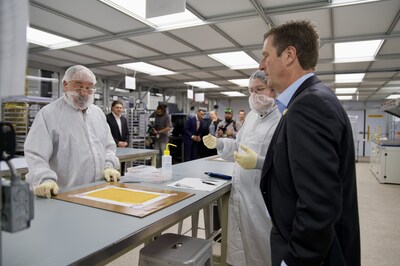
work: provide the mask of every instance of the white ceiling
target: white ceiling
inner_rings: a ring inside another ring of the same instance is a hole
[[[230,79],[247,78],[256,69],[232,70],[208,57],[207,54],[224,52],[245,51],[256,60],[260,60],[263,38],[270,25],[278,25],[288,20],[303,19],[310,19],[316,22],[321,35],[320,57],[316,72],[323,81],[333,88],[355,86],[359,88],[358,101],[384,101],[389,94],[400,94],[400,0],[362,1],[355,1],[349,4],[334,4],[329,0],[186,0],[186,8],[205,21],[207,25],[160,32],[96,0],[30,0],[30,25],[35,28],[81,42],[85,45],[56,50],[49,50],[43,47],[29,44],[28,66],[46,69],[65,69],[74,64],[82,64],[92,69],[96,75],[118,82],[126,75],[124,69],[117,67],[117,64],[143,61],[180,73],[168,76],[151,76],[141,73],[136,74],[137,82],[145,88],[155,88],[164,89],[172,93],[184,91],[187,87],[183,82],[203,80],[218,84],[222,88],[205,90],[207,98],[225,97],[218,93],[225,90],[248,91],[227,81]],[[374,61],[358,63],[333,63],[334,55],[333,44],[339,42],[372,40],[381,38],[385,41]],[[334,74],[367,73],[363,81],[357,84],[334,84]],[[134,71],[127,71],[128,75],[132,76]]]

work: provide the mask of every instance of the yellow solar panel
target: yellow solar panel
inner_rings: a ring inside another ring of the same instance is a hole
[[[160,196],[159,195],[152,193],[143,192],[139,191],[131,190],[116,188],[108,188],[104,189],[88,193],[85,195],[89,196],[103,199],[115,201],[119,202],[135,204],[140,204],[152,199],[153,199]]]

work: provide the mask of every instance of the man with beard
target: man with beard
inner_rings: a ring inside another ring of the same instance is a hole
[[[231,191],[228,208],[228,250],[227,263],[231,265],[254,265],[271,266],[270,241],[270,233],[272,224],[259,187],[262,167],[265,159],[265,155],[276,127],[281,117],[280,113],[275,104],[274,98],[276,94],[274,90],[267,87],[267,81],[263,71],[255,71],[249,79],[249,103],[251,111],[247,115],[245,123],[237,135],[236,140],[227,138],[217,138],[209,134],[203,138],[204,144],[209,148],[216,148],[223,159],[236,162],[233,175]]]
[[[230,138],[235,139],[236,137],[237,132],[238,132],[242,125],[234,120],[233,119],[233,110],[229,107],[228,106],[225,110],[225,118],[223,121],[219,122],[215,136],[219,138]]]
[[[94,98],[94,86],[96,78],[92,71],[81,65],[71,66],[66,72],[63,79],[64,95],[55,101],[42,108],[37,114],[25,142],[24,150],[29,172],[26,177],[27,181],[33,186],[35,195],[49,198],[53,195],[58,194],[58,190],[98,181],[104,177],[107,181],[116,181],[120,178],[119,167],[119,161],[115,154],[116,147],[104,114],[101,109],[93,104]]]

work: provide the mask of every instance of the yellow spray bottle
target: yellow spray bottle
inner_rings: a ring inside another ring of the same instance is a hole
[[[162,157],[162,172],[163,176],[167,177],[172,178],[172,158],[170,155],[169,145],[170,146],[178,147],[176,145],[169,143],[165,145],[167,146],[166,147],[164,151],[164,155]]]

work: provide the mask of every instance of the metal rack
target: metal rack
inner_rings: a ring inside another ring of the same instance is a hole
[[[15,129],[16,133],[16,153],[23,154],[24,148],[24,143],[27,135],[36,115],[41,108],[54,100],[50,98],[41,97],[21,96],[13,96],[6,98],[2,99],[2,121],[12,123]]]
[[[148,125],[148,121],[149,113],[142,108],[131,108],[126,110],[126,116],[128,124],[128,128],[130,133],[130,147],[140,149],[146,149],[146,135]],[[134,165],[142,164],[146,164],[146,160],[139,161],[135,161]]]

